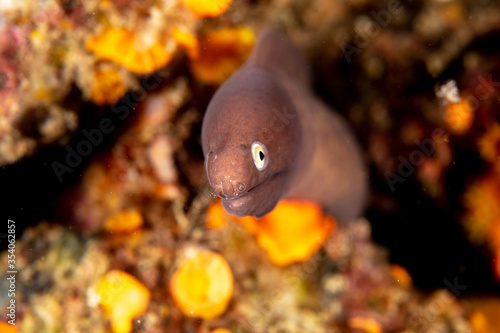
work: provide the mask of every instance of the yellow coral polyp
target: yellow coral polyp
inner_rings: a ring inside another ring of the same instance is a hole
[[[500,124],[495,123],[489,127],[484,135],[478,140],[479,151],[481,155],[486,161],[496,163],[500,163]]]
[[[191,68],[197,78],[206,83],[217,85],[225,81],[234,71],[240,67],[250,52],[255,42],[255,35],[251,29],[244,27],[237,27],[235,28],[224,28],[219,30],[208,32],[201,36],[199,43],[200,54],[199,57],[191,61]]]
[[[219,199],[218,199],[212,203],[207,210],[205,222],[206,226],[211,229],[218,229],[226,225],[227,221],[226,216],[226,214]]]
[[[500,319],[498,315],[500,312],[500,302],[498,298],[494,297],[481,297],[471,299],[465,303],[466,308],[469,308],[467,312],[471,313],[469,318],[470,328],[471,328],[470,332],[477,333],[497,333],[500,326]]]
[[[500,250],[500,204],[500,180],[492,175],[488,175],[472,184],[467,190],[464,196],[464,204],[467,210],[465,217],[465,222],[471,233],[471,238],[477,241],[482,241],[486,236],[491,247]]]
[[[412,279],[410,275],[406,269],[400,265],[392,264],[390,267],[390,271],[395,280],[399,283],[398,284],[404,288],[410,288],[412,285]]]
[[[256,238],[258,245],[266,251],[270,261],[279,266],[285,266],[297,262],[305,261],[313,255],[325,242],[336,226],[336,223],[334,219],[324,214],[320,206],[311,202],[295,200],[286,200],[280,202],[272,212],[258,220],[254,218],[245,217],[244,219],[238,218],[236,220],[243,223],[248,231],[255,233]],[[253,219],[253,223],[249,223],[247,219]]]
[[[382,331],[382,327],[380,323],[376,320],[372,318],[358,317],[353,317],[348,320],[348,324],[349,328],[362,331],[362,332],[369,333],[381,333]]]
[[[85,45],[88,51],[92,52],[98,60],[106,60],[114,62],[124,67],[137,74],[145,74],[150,73],[168,64],[173,57],[175,50],[175,43],[168,43],[164,41],[156,41],[151,45],[147,45],[132,31],[122,28],[108,28],[100,34],[92,37],[87,40]]]
[[[448,127],[453,133],[458,134],[462,134],[466,132],[471,126],[474,119],[474,111],[469,101],[465,99],[463,99],[458,102],[449,104],[446,108],[445,112],[444,119]]]
[[[100,68],[95,70],[94,77],[90,90],[90,99],[95,103],[99,105],[112,104],[116,102],[127,92],[127,88],[119,72],[116,68]]]
[[[169,285],[170,291],[175,302],[184,315],[191,317],[197,317],[205,319],[211,319],[220,315],[225,311],[232,296],[233,292],[233,275],[227,261],[220,255],[211,251],[199,249],[189,249],[186,253],[186,258],[182,261],[170,280]]]
[[[112,232],[128,232],[133,231],[139,229],[142,225],[144,221],[142,216],[137,210],[133,209],[126,210],[120,211],[116,213],[107,219],[104,226],[105,230]]]
[[[172,31],[172,35],[175,41],[178,43],[179,47],[185,51],[189,58],[193,59],[197,59],[199,56],[199,45],[198,41],[196,37],[190,33],[182,30],[178,28],[174,28]]]
[[[233,333],[229,330],[224,328],[217,328],[213,330],[209,333]]]
[[[17,329],[16,326],[12,325],[8,323],[2,322],[0,322],[0,332],[5,333],[17,333]]]
[[[133,319],[146,311],[151,297],[150,292],[142,283],[132,276],[120,270],[114,270],[109,272],[103,277],[99,281],[96,287],[96,293],[98,296],[105,315],[111,322],[113,332],[118,333],[127,333],[131,332],[133,327],[132,323]]]
[[[470,317],[469,321],[472,329],[474,333],[489,333],[488,325],[487,320],[484,314],[478,311],[475,311]]]
[[[223,14],[230,7],[232,0],[182,0],[182,4],[194,13],[197,17],[216,17]]]

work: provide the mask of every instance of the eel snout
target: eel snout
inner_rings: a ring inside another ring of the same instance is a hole
[[[248,166],[248,162],[252,163],[251,160],[247,161],[249,157],[237,159],[234,158],[234,154],[219,153],[211,152],[207,155],[206,162],[206,168],[209,182],[214,191],[213,194],[225,199],[233,199],[245,194],[251,187],[251,177],[249,177]],[[233,155],[232,157],[228,155]]]

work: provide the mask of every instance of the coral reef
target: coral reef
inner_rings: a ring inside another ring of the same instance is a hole
[[[108,233],[93,237],[79,237],[72,231],[45,223],[29,230],[17,244],[18,269],[22,272],[16,284],[20,294],[16,295],[20,332],[46,331],[51,332],[82,331],[107,332],[110,324],[113,332],[209,331],[218,327],[225,327],[231,332],[305,331],[324,332],[431,332],[437,330],[445,332],[469,332],[470,327],[455,297],[447,291],[439,291],[425,298],[397,278],[387,263],[384,251],[370,242],[370,226],[364,219],[338,228],[328,239],[324,248],[302,263],[284,267],[274,266],[241,224],[229,221],[224,227],[211,230],[200,224],[186,234],[172,228],[171,222],[144,227],[138,237],[129,236],[125,238]],[[0,268],[5,270],[7,261],[5,252],[0,259]],[[212,319],[200,321],[190,316]]]
[[[52,0],[39,5],[37,1],[25,1],[22,5],[2,8],[0,51],[1,58],[0,65],[1,74],[0,94],[1,98],[0,165],[12,163],[42,147],[53,144],[66,144],[78,125],[78,116],[82,109],[82,102],[89,101],[101,105],[112,104],[118,101],[127,91],[136,89],[141,78],[135,74],[147,74],[163,67],[172,61],[178,49],[187,49],[189,55],[193,57],[193,42],[186,39],[196,34],[197,24],[204,16],[216,16],[227,10],[231,2],[226,0],[219,4],[211,1],[176,1],[172,3],[123,1],[114,2],[104,1],[73,1],[69,2]]]
[[[0,3],[0,166],[13,169],[31,156],[41,157],[43,168],[49,168],[53,183],[65,185],[50,220],[32,225],[16,238],[16,328],[0,322],[1,332],[269,332],[498,332],[498,295],[492,292],[500,280],[500,70],[499,55],[500,6],[492,1],[452,0],[447,1],[317,0],[226,1],[182,0],[164,1],[30,0]],[[347,118],[362,142],[370,168],[373,197],[367,218],[341,225],[310,202],[282,202],[273,213],[261,219],[229,217],[209,194],[199,140],[201,118],[213,91],[246,59],[260,30],[268,26],[282,28],[304,52],[311,64],[317,93]],[[492,282],[480,274],[462,252],[453,257],[452,239],[462,232],[487,262]],[[458,281],[443,280],[444,267],[469,279],[464,290]],[[423,276],[438,276],[431,293],[419,289]],[[0,255],[0,271],[7,272],[9,251]],[[490,291],[488,299],[461,294]],[[424,249],[437,239],[442,250]],[[0,293],[1,308],[10,301],[6,293]],[[0,290],[8,290],[8,280],[0,280]],[[375,245],[372,236],[390,248]],[[56,156],[43,157],[52,148]],[[491,283],[482,289],[483,279]]]

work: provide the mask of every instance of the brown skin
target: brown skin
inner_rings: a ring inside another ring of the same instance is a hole
[[[299,51],[280,32],[266,31],[260,37],[246,64],[220,87],[210,102],[203,121],[202,132],[202,142],[205,159],[205,166],[210,184],[221,198],[224,208],[230,213],[237,216],[253,215],[260,217],[271,211],[282,198],[299,198],[318,202],[342,221],[348,221],[360,216],[365,204],[367,192],[366,170],[354,137],[342,119],[318,100],[310,90],[308,67]],[[264,146],[265,167],[260,171],[254,162],[251,147],[256,140]]]

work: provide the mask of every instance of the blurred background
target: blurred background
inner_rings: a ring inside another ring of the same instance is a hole
[[[132,1],[89,0],[6,1],[0,1],[0,199],[4,221],[15,220],[19,292],[17,314],[21,332],[41,332],[132,331],[157,332],[164,331],[207,332],[221,326],[233,332],[299,331],[320,329],[343,332],[496,332],[499,310],[500,240],[500,3],[484,0],[373,1],[369,0],[214,0]],[[240,225],[217,231],[205,226],[206,213],[213,205],[203,167],[200,134],[203,113],[213,93],[244,61],[260,31],[267,26],[282,29],[305,54],[313,72],[315,93],[332,108],[343,115],[357,134],[370,169],[371,200],[363,221],[350,227],[337,226],[321,251],[330,257],[303,280],[292,311],[269,315],[252,327],[248,307],[262,300],[294,266],[272,270],[267,284],[260,278],[270,266],[257,247],[246,248],[253,237],[238,235]],[[213,319],[189,319],[171,291],[165,290],[187,244],[220,252],[229,262],[238,282],[228,312]],[[107,270],[115,268],[132,274],[156,295],[129,330],[110,325],[106,314],[94,318],[87,291]],[[333,276],[342,276],[344,293],[363,281],[356,276],[380,271],[410,281],[405,300],[394,301],[396,311],[377,298],[385,281],[362,297],[340,301],[339,311],[330,309],[338,294],[327,290]],[[78,306],[73,326],[37,311],[72,297]],[[93,276],[69,281],[64,272],[76,272],[88,253],[90,244],[100,250],[97,258],[108,257],[100,269],[92,268]],[[367,254],[355,246],[344,254],[350,264],[339,265],[340,237],[352,234],[378,254]],[[310,313],[302,309],[322,309],[309,327],[287,322],[294,315],[306,322]],[[359,274],[352,266],[357,255],[377,263]],[[7,262],[7,222],[2,222],[0,244]],[[241,267],[230,258],[237,253],[247,259],[247,266]],[[436,296],[442,310],[428,310]],[[71,284],[73,293],[55,291]],[[422,308],[417,321],[408,313]],[[323,295],[319,305],[311,300],[318,294]],[[97,325],[91,330],[87,324],[91,317]],[[8,302],[7,293],[2,292],[0,302]],[[443,289],[449,297],[439,302]],[[129,222],[133,227],[115,227]],[[54,299],[43,298],[54,292]]]

